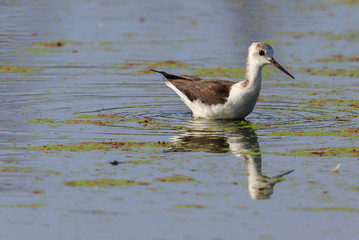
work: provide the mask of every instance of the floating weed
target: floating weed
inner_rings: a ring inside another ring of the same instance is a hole
[[[244,77],[246,72],[244,68],[199,68],[192,70],[192,73],[199,76],[214,77],[224,77],[237,78]]]
[[[177,205],[172,205],[172,207],[181,208],[190,208],[201,209],[208,208],[208,207],[204,205],[194,204],[181,204]]]
[[[22,72],[26,73],[40,71],[43,69],[41,68],[30,68],[26,67],[12,66],[0,66],[0,72]]]
[[[316,62],[357,62],[359,61],[359,57],[354,56],[348,57],[343,57],[342,54],[336,54],[338,55],[334,55],[330,58],[323,58],[313,60]]]
[[[283,36],[290,37],[296,39],[303,38],[305,35],[305,33],[299,32],[278,32],[274,35],[279,36]]]
[[[105,125],[109,124],[109,121],[95,120],[87,120],[73,119],[69,119],[71,120],[60,121],[57,123],[67,124],[71,124],[69,125],[76,124],[90,124],[101,125]]]
[[[111,216],[118,215],[127,215],[124,213],[111,211],[99,210],[96,209],[92,210],[71,210],[70,212],[78,214],[79,213],[86,214],[103,215],[103,216],[108,215],[113,215]]]
[[[82,42],[67,40],[59,40],[55,41],[39,42],[34,42],[24,50],[24,52],[31,53],[39,54],[50,53],[57,53],[59,49],[67,45],[71,45],[75,46],[82,45]],[[74,49],[73,48],[72,53],[77,53],[78,51]],[[18,50],[13,51],[16,53],[20,51]]]
[[[118,63],[111,66],[113,68],[119,70],[124,70],[138,67],[145,66],[145,69],[136,70],[134,73],[137,74],[147,74],[154,73],[148,69],[153,68],[159,68],[163,67],[167,68],[188,69],[189,69],[189,66],[183,62],[171,60],[166,60],[168,61],[161,61],[153,62],[149,61],[139,62],[132,62]]]
[[[127,106],[122,106],[122,108],[147,108],[150,106],[146,105],[125,105]]]
[[[151,63],[149,62],[127,62],[123,63],[116,63],[111,66],[110,67],[117,70],[124,70],[129,69],[134,67],[143,66],[147,66]]]
[[[339,0],[335,1],[320,1],[316,4],[314,6],[315,6],[314,9],[323,10],[323,8],[325,9],[329,7],[334,7],[346,5],[354,5],[359,4],[359,1],[357,0]],[[313,6],[309,6],[311,7],[310,8],[306,8],[302,7],[303,9],[308,10],[313,10]]]
[[[262,41],[272,46],[278,45],[282,45],[284,43],[282,43],[277,40],[265,39]]]
[[[115,119],[119,118],[121,119],[126,117],[122,115],[112,114],[98,114],[94,115],[82,114],[83,115],[78,115],[77,118],[83,118],[87,119],[96,118],[106,118]]]
[[[282,45],[290,46],[294,44],[290,42],[285,42],[281,41],[268,39],[264,39],[263,42],[267,43],[272,46],[284,46]]]
[[[151,160],[128,160],[124,161],[113,161],[109,163],[113,165],[126,164],[132,164],[136,165],[143,164],[151,164],[154,162]]]
[[[118,43],[118,42],[104,41],[102,41],[102,43],[101,41],[99,45],[102,46],[106,46],[117,45]]]
[[[359,39],[359,32],[350,32],[336,35],[331,32],[279,32],[275,34],[278,36],[286,36],[294,39],[298,39],[306,37],[310,37],[315,36],[324,38],[328,40],[343,40],[343,39],[351,41],[358,41]]]
[[[301,208],[297,210],[301,210],[314,212],[321,211],[337,211],[354,212],[359,212],[359,209],[355,208],[343,207],[307,207],[305,208]]]
[[[324,67],[320,69],[316,68],[301,68],[295,71],[299,72],[303,72],[306,73],[310,75],[317,76],[348,76],[350,77],[359,76],[359,70],[354,70],[336,69],[332,69],[325,67]]]
[[[348,99],[325,98],[320,98],[322,99],[312,99],[305,101],[298,102],[301,104],[304,104],[309,106],[313,108],[323,107],[327,107],[329,106],[333,107],[337,107],[341,108],[337,111],[350,111],[354,109],[358,109],[359,107],[359,102],[358,100]]]
[[[341,40],[343,39],[351,41],[358,41],[359,39],[359,32],[348,32],[350,33],[346,33],[335,35],[332,34],[327,36],[326,38],[329,40]]]
[[[149,67],[151,68],[162,67],[176,68],[185,69],[189,69],[189,67],[188,65],[184,63],[179,61],[167,60],[168,61],[163,61],[150,63]]]
[[[38,194],[44,194],[44,192],[39,190],[33,190],[28,192],[31,192],[29,193]]]
[[[197,192],[185,191],[180,191],[180,193],[185,194],[193,195],[197,196],[212,197],[215,195],[208,193]]]
[[[359,150],[355,147],[322,147],[324,148],[306,149],[292,150],[289,152],[289,156],[304,156],[331,157],[359,157]]]
[[[288,87],[304,88],[306,92],[307,90],[308,92],[308,88],[320,88],[320,86],[319,85],[315,85],[307,82],[274,82],[268,83],[268,82],[264,84],[267,86],[283,86],[285,87],[290,86]]]
[[[44,118],[42,119],[38,118],[38,119],[28,121],[27,123],[30,124],[38,124],[49,123],[53,123],[56,121],[53,119]]]
[[[139,124],[141,128],[149,129],[162,128],[183,128],[179,126],[173,126],[169,124],[165,124],[160,122],[158,122],[152,119],[142,119],[134,117],[128,117],[120,115],[112,114],[105,114],[89,115],[85,114],[83,115],[79,115],[72,119],[63,120],[47,119],[49,118],[31,120],[26,123],[33,124],[44,124],[44,123],[73,125],[78,124],[91,124],[104,126],[106,125],[110,125],[130,123],[134,122]]]
[[[36,208],[41,207],[46,205],[44,204],[35,203],[33,204],[22,204],[6,205],[1,205],[4,207],[8,207],[23,208]]]
[[[29,53],[40,54],[51,53],[55,53],[58,52],[54,49],[50,48],[41,48],[34,46],[28,46],[24,51],[24,52]],[[19,53],[22,51],[18,50],[14,50],[14,53]]]
[[[18,173],[42,173],[58,175],[60,174],[60,172],[51,170],[35,170],[30,168],[8,167],[3,167],[5,168],[0,168],[0,174],[1,172]]]
[[[33,42],[31,45],[33,46],[40,47],[57,48],[62,47],[69,44],[76,45],[82,45],[82,42],[67,40],[58,40],[58,41],[40,42]]]
[[[163,145],[157,143],[151,142],[136,142],[114,141],[106,141],[108,142],[102,141],[104,142],[79,142],[64,144],[42,145],[44,146],[30,147],[32,146],[26,148],[27,150],[36,151],[52,152],[61,151],[93,151],[97,150],[106,151],[114,150],[127,151],[135,151],[135,148],[144,147],[163,147]]]
[[[175,174],[171,176],[166,176],[154,179],[157,181],[160,182],[198,182],[196,181],[192,178],[187,176],[185,176],[181,174]]]
[[[342,4],[350,5],[354,5],[359,4],[359,0],[339,0],[335,2],[332,4],[344,5]]]
[[[335,95],[344,94],[344,91],[341,89],[337,89],[333,90],[330,90],[325,92],[325,95]],[[311,94],[314,95],[316,94]]]
[[[140,182],[131,180],[115,179],[96,179],[92,180],[80,180],[64,182],[66,186],[77,187],[81,186],[86,187],[97,187],[108,188],[116,186],[125,186],[142,185],[146,186],[150,184],[151,183],[145,182]]]
[[[358,138],[359,136],[359,128],[347,128],[349,129],[333,130],[322,130],[304,131],[284,130],[277,131],[268,133],[265,133],[266,136],[305,136],[309,137],[330,136],[337,136],[351,138]]]

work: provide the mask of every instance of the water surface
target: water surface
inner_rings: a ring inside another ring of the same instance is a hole
[[[0,239],[22,239],[28,237],[42,239],[97,239],[102,238],[135,239],[352,239],[359,233],[357,226],[359,210],[358,197],[358,79],[357,62],[359,34],[356,27],[359,22],[357,1],[257,1],[253,3],[229,0],[215,1],[75,1],[4,1],[0,8],[0,142],[0,187],[2,196],[0,206],[2,215]],[[147,68],[155,68],[175,73],[224,78],[236,81],[243,78],[247,48],[254,41],[267,41],[275,50],[275,58],[295,76],[295,81],[271,67],[266,67],[260,99],[253,112],[245,121],[208,121],[191,119],[191,113],[174,92],[166,86],[161,75],[150,73]],[[337,173],[331,171],[339,162],[341,166]]]

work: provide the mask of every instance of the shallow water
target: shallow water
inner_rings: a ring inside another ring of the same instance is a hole
[[[28,237],[42,239],[96,239],[103,238],[138,239],[353,239],[359,232],[356,224],[359,220],[358,141],[358,45],[359,1],[264,1],[252,3],[228,0],[216,1],[104,1],[71,1],[4,1],[0,8],[0,134],[0,185],[1,239],[22,239]],[[208,121],[191,119],[191,113],[171,89],[167,88],[161,76],[149,72],[147,68],[156,68],[178,74],[193,74],[235,80],[242,78],[247,48],[250,42],[269,41],[275,51],[275,58],[297,78],[293,81],[279,71],[266,66],[260,99],[247,121]],[[330,171],[341,162],[339,172]]]

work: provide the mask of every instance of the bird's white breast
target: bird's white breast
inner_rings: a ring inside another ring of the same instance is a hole
[[[192,102],[188,100],[184,101],[187,105],[193,112],[193,116],[198,118],[219,119],[243,119],[252,112],[257,101],[259,94],[259,89],[254,89],[250,87],[245,88],[239,83],[232,86],[230,94],[225,104],[210,105],[204,104],[199,100]]]

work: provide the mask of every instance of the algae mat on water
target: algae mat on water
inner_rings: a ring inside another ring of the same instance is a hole
[[[81,187],[79,186],[86,187],[98,187],[107,188],[117,186],[124,186],[141,185],[146,186],[150,184],[151,183],[145,182],[139,182],[131,180],[117,179],[96,179],[92,180],[80,180],[64,182],[66,186],[77,187]]]
[[[40,71],[44,69],[40,68],[32,68],[16,66],[0,66],[0,72],[4,72],[15,73],[15,72],[22,73],[26,73]]]
[[[93,151],[97,150],[106,151],[113,150],[130,151],[134,152],[135,151],[142,151],[138,149],[141,147],[162,147],[166,145],[161,142],[141,142],[119,141],[104,141],[100,142],[77,142],[65,144],[42,145],[42,146],[31,147],[31,146],[27,147],[27,150],[36,151],[52,152],[67,151],[72,151],[70,152],[79,151]],[[146,150],[141,150],[144,151]]]
[[[337,147],[330,146],[326,147],[316,148],[311,148],[294,150],[290,150],[287,152],[261,152],[267,154],[271,154],[281,156],[305,157],[359,157],[359,151],[358,147],[347,146],[341,147]]]
[[[165,128],[174,128],[178,129],[182,128],[182,127],[156,121],[150,118],[145,119],[136,117],[131,117],[115,114],[100,114],[92,115],[82,114],[84,115],[79,115],[67,120],[60,120],[45,118],[40,118],[28,121],[27,124],[51,124],[50,127],[56,127],[61,124],[65,125],[88,124],[98,125],[102,126],[111,125],[121,125],[131,123],[138,123],[138,128],[142,129]]]

